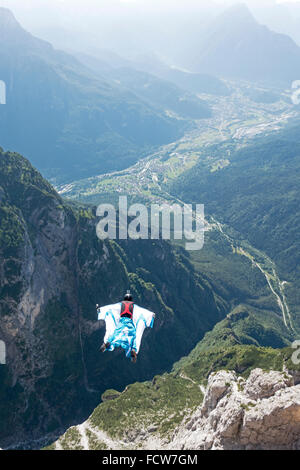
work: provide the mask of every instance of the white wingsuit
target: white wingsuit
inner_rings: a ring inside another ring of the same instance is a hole
[[[135,304],[133,306],[132,322],[135,329],[135,349],[137,354],[138,354],[140,347],[143,334],[146,327],[153,327],[155,313],[152,312]],[[120,324],[120,320],[124,320],[120,317],[122,301],[115,304],[104,306],[98,309],[98,320],[104,320],[106,325],[106,330],[104,339],[104,343],[107,343],[109,339],[114,335],[115,330],[119,330]],[[124,325],[119,336],[122,335],[123,341],[126,336],[126,325]],[[128,344],[127,352],[129,353],[132,346],[132,344]],[[115,345],[111,343],[109,350],[113,350]],[[118,337],[115,337],[114,340],[118,347]]]

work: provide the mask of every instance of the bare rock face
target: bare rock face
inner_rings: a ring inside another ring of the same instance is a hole
[[[178,429],[170,448],[187,449],[244,449],[248,450],[271,449],[300,449],[300,385],[294,385],[293,377],[285,372],[278,372],[274,371],[266,372],[260,369],[254,369],[246,381],[232,372],[220,371],[210,376],[203,404],[185,425]]]
[[[276,391],[283,389],[287,387],[291,387],[294,383],[292,376],[276,371],[271,371],[262,375],[261,369],[254,369],[251,373],[245,385],[244,392],[248,397],[255,400],[264,398],[268,398],[274,395]]]
[[[211,374],[208,380],[208,384],[207,391],[204,398],[204,402],[202,408],[202,415],[208,417],[210,413],[214,410],[218,403],[227,393],[231,385],[232,381],[236,381],[236,374],[233,372],[221,371],[218,373]]]
[[[274,396],[266,400],[262,400],[257,406],[251,409],[244,414],[243,425],[240,434],[240,442],[248,449],[254,449],[258,448],[267,449],[300,449],[300,387],[296,386],[288,389],[277,391]]]

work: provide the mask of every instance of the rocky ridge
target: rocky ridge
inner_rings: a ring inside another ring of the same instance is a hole
[[[108,433],[95,426],[95,422],[92,417],[81,425],[70,428],[63,436],[50,447],[54,450],[73,449],[81,450],[102,449],[118,450],[122,449],[181,450],[245,450],[300,449],[300,385],[297,374],[286,371],[267,371],[257,368],[252,370],[247,380],[233,371],[222,370],[211,374],[208,380],[207,387],[199,386],[205,392],[203,401],[195,411],[189,414],[187,409],[187,417],[174,430],[171,438],[159,436],[156,432],[157,428],[153,426],[131,435],[129,439],[118,440],[110,437]]]

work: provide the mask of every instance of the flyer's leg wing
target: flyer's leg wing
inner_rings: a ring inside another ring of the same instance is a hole
[[[143,320],[139,320],[136,325],[136,336],[135,343],[134,347],[135,347],[137,354],[139,351],[143,334],[146,327],[146,325],[144,321]]]
[[[108,311],[105,318],[106,330],[104,338],[104,343],[107,343],[110,336],[112,336],[114,332],[117,325],[116,322],[116,320],[113,314],[109,312]]]

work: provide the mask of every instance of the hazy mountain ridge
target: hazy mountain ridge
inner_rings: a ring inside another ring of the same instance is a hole
[[[1,31],[0,78],[6,82],[7,94],[7,104],[0,109],[1,143],[7,149],[17,150],[27,155],[34,164],[48,176],[57,176],[68,181],[76,176],[89,175],[102,171],[124,168],[141,157],[145,151],[157,145],[175,140],[182,132],[186,124],[168,116],[134,94],[112,82],[99,78],[70,55],[53,49],[51,45],[34,37],[22,29],[9,11],[1,9],[0,16],[6,27]]]
[[[239,78],[272,83],[287,83],[297,79],[300,75],[300,49],[297,45],[289,36],[274,32],[257,22],[246,6],[241,4],[227,10],[212,22],[199,46],[199,53],[195,55],[193,71],[204,72],[223,77]]]
[[[224,81],[210,75],[198,73],[194,73],[170,66],[165,63],[155,54],[146,54],[138,56],[130,61],[108,51],[98,51],[98,55],[90,56],[87,54],[75,54],[77,58],[97,73],[109,73],[113,71],[116,74],[123,69],[130,70],[133,76],[139,71],[152,75],[171,82],[184,89],[192,93],[205,93],[215,95],[228,95],[229,91]]]

